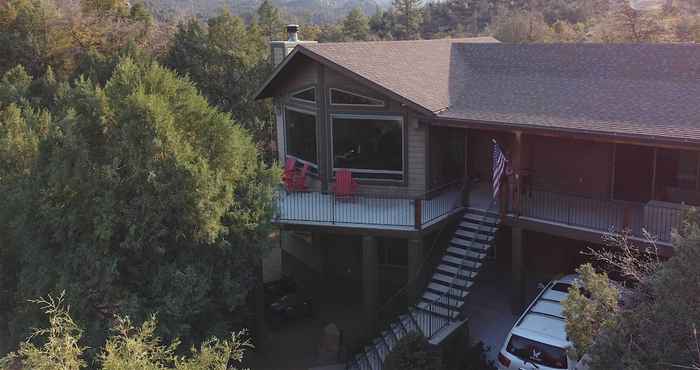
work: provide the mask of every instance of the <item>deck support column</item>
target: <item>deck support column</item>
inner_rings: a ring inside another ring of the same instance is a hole
[[[512,312],[519,315],[524,303],[525,288],[524,275],[523,231],[522,227],[513,227],[512,232],[511,245],[512,243],[511,266],[511,270],[512,280],[511,284],[512,292],[511,296],[512,308]]]
[[[368,236],[362,236],[362,286],[363,308],[366,325],[366,333],[368,337],[374,335],[377,323],[378,295],[379,272],[378,265],[378,245],[376,237]]]
[[[413,302],[418,299],[420,293],[420,289],[422,285],[422,280],[417,276],[420,272],[421,264],[423,260],[423,250],[424,246],[422,238],[418,237],[407,240],[407,253],[408,257],[407,266],[407,279],[408,287],[407,291],[409,302]]]

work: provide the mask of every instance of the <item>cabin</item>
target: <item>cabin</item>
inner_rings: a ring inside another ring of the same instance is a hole
[[[305,187],[301,190],[280,188],[276,221],[280,226],[283,270],[320,282],[337,276],[357,285],[370,335],[376,335],[381,307],[398,291],[404,292],[411,312],[397,322],[407,321],[438,343],[462,316],[459,309],[485,260],[507,260],[512,278],[511,298],[515,312],[525,307],[524,281],[538,269],[565,274],[577,266],[581,245],[603,245],[602,238],[607,232],[625,230],[640,246],[648,243],[646,234],[652,235],[661,253],[670,255],[673,230],[679,226],[684,208],[700,204],[700,46],[676,44],[503,44],[490,37],[434,40],[337,43],[300,43],[295,35],[288,41],[272,45],[276,68],[257,94],[257,99],[271,98],[274,104],[279,162],[304,169]],[[493,180],[494,142],[500,146],[508,161],[501,187],[494,199]],[[349,172],[355,185],[350,198],[337,196],[337,176]],[[541,262],[525,264],[529,253],[541,253]],[[381,349],[367,356],[383,359]]]

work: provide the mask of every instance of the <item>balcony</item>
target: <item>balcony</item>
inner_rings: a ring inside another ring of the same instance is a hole
[[[670,244],[672,236],[672,231],[680,226],[683,211],[686,206],[672,203],[653,201],[646,203],[637,203],[609,200],[604,200],[534,190],[523,196],[519,217],[603,232],[628,230],[633,237],[645,239],[644,230],[650,233],[660,244]]]
[[[284,190],[280,190],[277,204],[278,208],[275,222],[285,224],[331,226],[354,228],[372,228],[405,231],[412,231],[424,229],[443,220],[462,209],[461,192],[461,185],[454,183],[431,192],[419,198],[377,196],[364,194],[359,194],[349,199],[345,198],[337,198],[333,193],[316,191],[304,192],[288,192]]]

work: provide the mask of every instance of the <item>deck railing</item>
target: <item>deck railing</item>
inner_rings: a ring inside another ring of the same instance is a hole
[[[355,195],[351,197],[337,197],[334,193],[318,191],[290,192],[283,189],[279,191],[276,220],[279,222],[290,223],[350,226],[389,227],[405,229],[420,229],[452,213],[461,206],[461,200],[460,183],[453,183],[432,191],[424,196],[415,198],[392,197],[362,194]]]
[[[597,199],[580,196],[534,190],[522,196],[522,204],[519,211],[521,216],[563,224],[571,226],[597,230],[605,232],[613,230],[619,231],[629,230],[634,237],[644,237],[643,230],[646,230],[659,241],[667,243],[671,241],[672,230],[678,228],[680,225],[683,206],[658,202],[638,203]]]

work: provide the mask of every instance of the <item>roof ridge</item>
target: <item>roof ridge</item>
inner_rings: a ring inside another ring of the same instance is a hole
[[[303,47],[308,48],[315,48],[320,46],[343,45],[373,44],[397,44],[420,43],[443,42],[456,42],[483,39],[484,40],[497,40],[491,36],[476,36],[472,37],[447,38],[429,39],[405,40],[381,40],[361,41],[339,42],[321,42],[314,44],[299,44]]]

